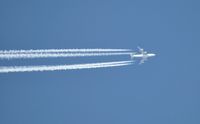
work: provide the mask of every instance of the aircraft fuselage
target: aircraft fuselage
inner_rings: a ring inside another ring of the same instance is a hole
[[[156,55],[152,53],[148,53],[150,54],[134,54],[133,57],[139,58],[148,57],[152,57]]]

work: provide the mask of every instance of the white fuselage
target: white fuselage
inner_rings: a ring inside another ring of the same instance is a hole
[[[155,54],[151,53],[149,54],[134,54],[133,57],[136,58],[134,57],[139,58],[146,58],[155,56]]]

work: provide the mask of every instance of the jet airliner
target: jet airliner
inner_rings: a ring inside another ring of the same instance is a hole
[[[136,58],[142,58],[139,64],[143,64],[149,57],[153,57],[157,55],[153,53],[147,53],[146,50],[145,52],[143,48],[138,47],[139,51],[139,53],[135,53],[135,52],[131,54],[131,58],[133,59]]]

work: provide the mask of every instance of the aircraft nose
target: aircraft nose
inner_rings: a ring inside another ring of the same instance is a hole
[[[152,57],[157,55],[153,53],[149,55],[152,56]]]

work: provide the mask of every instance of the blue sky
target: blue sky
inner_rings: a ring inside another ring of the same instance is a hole
[[[135,64],[131,66],[103,69],[65,71],[45,72],[19,73],[0,74],[0,123],[5,124],[35,124],[39,123],[50,124],[62,124],[66,123],[75,124],[100,124],[104,123],[119,124],[123,123],[130,124],[134,123],[141,124],[170,124],[200,124],[200,93],[199,89],[200,85],[199,69],[200,65],[199,51],[200,41],[199,35],[200,31],[200,10],[199,6],[200,2],[196,0],[172,0],[164,1],[154,0],[150,1],[112,0],[103,0],[99,1],[93,0],[32,0],[28,1],[22,0],[15,1],[0,0],[0,49],[32,49],[55,48],[129,48],[135,50],[138,45],[158,55],[142,65]],[[57,59],[27,60],[17,60],[13,61],[3,60],[0,61],[0,66],[9,65],[59,64],[101,61],[116,60],[123,59],[127,60],[130,57],[95,57],[93,58]]]

